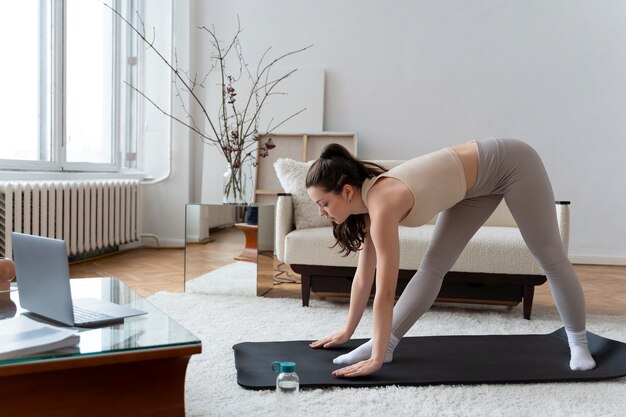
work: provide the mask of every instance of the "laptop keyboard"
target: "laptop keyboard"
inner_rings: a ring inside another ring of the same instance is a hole
[[[114,317],[106,314],[91,310],[78,306],[73,306],[74,316],[74,323],[86,323],[93,322],[99,320],[103,320]]]

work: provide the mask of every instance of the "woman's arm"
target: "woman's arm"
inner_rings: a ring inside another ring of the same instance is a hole
[[[366,230],[366,235],[362,249],[359,254],[357,267],[351,288],[350,304],[346,326],[340,331],[310,344],[310,347],[315,348],[323,347],[327,348],[345,343],[352,335],[356,329],[361,319],[368,302],[375,276],[376,262],[376,252],[369,231],[370,222],[369,216],[365,215]]]
[[[393,309],[399,269],[399,240],[398,229],[399,223],[413,205],[413,197],[408,187],[396,179],[388,178],[383,178],[369,190],[370,236],[377,255],[376,276],[376,292],[374,302],[374,324],[372,352],[370,358],[347,367],[334,371],[332,375],[350,377],[372,374],[382,368],[392,329]]]
[[[377,258],[376,253],[369,230],[370,226],[369,216],[365,215],[366,229],[366,235],[362,249],[359,255],[357,269],[352,284],[351,289],[350,304],[346,329],[352,336],[361,319],[368,302],[375,276]]]
[[[391,216],[382,216],[377,217],[372,223],[371,232],[373,241],[378,253],[378,259],[376,279],[376,292],[374,302],[374,322],[373,343],[371,359],[378,367],[382,366],[387,349],[392,328],[393,311],[399,268],[399,247],[398,222]]]
[[[371,236],[377,255],[376,282],[376,292],[374,300],[374,324],[372,353],[369,359],[357,363],[333,372],[333,376],[344,377],[351,377],[368,375],[377,371],[382,367],[387,349],[392,329],[393,309],[399,266],[399,253],[398,222],[390,216],[382,216],[380,217],[372,217]]]

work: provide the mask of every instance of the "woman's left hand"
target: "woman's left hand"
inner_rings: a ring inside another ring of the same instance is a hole
[[[363,376],[368,375],[374,373],[379,370],[382,366],[382,362],[375,361],[371,358],[352,365],[333,371],[332,374],[335,377],[352,377]]]

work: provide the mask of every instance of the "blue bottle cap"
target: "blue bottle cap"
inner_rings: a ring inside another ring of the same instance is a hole
[[[271,366],[273,371],[276,372],[295,372],[296,364],[295,362],[286,362],[274,361]]]

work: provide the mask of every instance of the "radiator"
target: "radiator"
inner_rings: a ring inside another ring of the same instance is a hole
[[[92,180],[88,181],[44,181],[0,182],[0,256],[12,257],[11,232],[18,232],[65,240],[69,257],[74,258],[99,250],[137,241],[139,240],[138,225],[138,198],[139,180]]]

